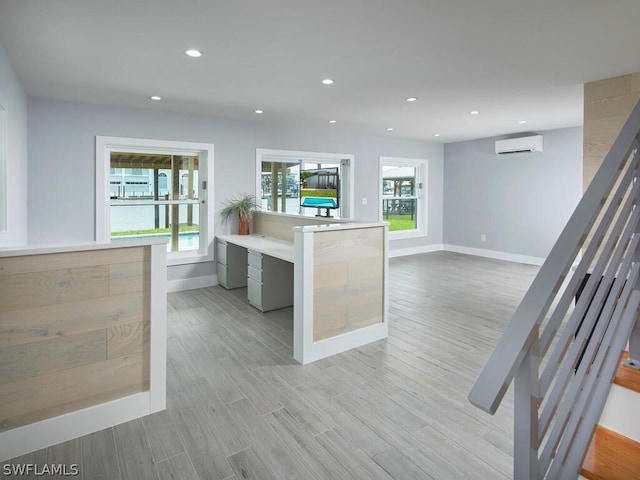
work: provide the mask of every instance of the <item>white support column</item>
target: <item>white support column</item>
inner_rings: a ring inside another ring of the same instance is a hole
[[[514,480],[532,480],[538,478],[538,434],[539,380],[539,331],[536,327],[531,333],[535,336],[515,376],[514,421]]]
[[[635,324],[631,332],[629,339],[629,354],[628,358],[624,363],[625,366],[635,369],[640,370],[640,316],[636,314]],[[640,261],[640,251],[636,250],[634,261],[636,262]],[[636,226],[635,235],[640,235],[639,226]],[[636,284],[635,288],[640,290],[640,285]],[[638,204],[633,208],[638,208]],[[637,177],[635,181],[638,181]]]
[[[150,319],[151,323],[150,332],[150,403],[149,407],[150,413],[156,412],[166,409],[166,376],[167,342],[167,320],[166,259],[167,255],[165,243],[151,245],[151,266]]]
[[[313,273],[314,269],[313,260],[313,234],[305,231],[301,228],[295,227],[294,232],[294,310],[293,355],[294,359],[302,364],[309,363],[309,359],[313,342]]]
[[[624,363],[625,366],[638,370],[640,370],[640,316],[636,314],[635,324],[631,332],[629,339],[629,357]]]

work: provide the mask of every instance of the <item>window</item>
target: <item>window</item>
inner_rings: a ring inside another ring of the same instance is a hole
[[[159,185],[158,183],[159,192],[160,196],[164,196],[169,193],[168,192],[168,185],[167,174],[160,171],[159,176]]]
[[[427,183],[427,160],[386,157],[380,157],[381,199],[381,219],[388,222],[392,238],[399,238],[426,235],[427,214],[426,195],[424,188]]]
[[[164,236],[168,239],[168,264],[176,264],[212,260],[213,254],[210,245],[213,238],[212,223],[207,220],[207,206],[212,203],[212,192],[205,187],[212,185],[213,157],[213,145],[104,137],[97,137],[96,148],[97,176],[96,191],[98,196],[96,216],[96,240],[101,241],[114,241],[126,239]]]
[[[352,195],[353,189],[351,170],[353,155],[259,149],[256,153],[257,175],[256,192],[257,202],[261,207],[262,211],[314,216],[315,215],[344,218],[350,218],[353,201]]]

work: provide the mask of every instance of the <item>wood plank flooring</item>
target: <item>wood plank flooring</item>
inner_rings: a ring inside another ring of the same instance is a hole
[[[471,406],[465,396],[537,271],[537,267],[444,252],[390,259],[389,304],[390,338],[303,367],[292,360],[292,308],[263,314],[247,304],[246,289],[227,291],[219,286],[168,295],[168,410],[6,462],[10,464],[76,463],[83,480],[138,480],[347,479],[506,479],[512,476],[512,394],[494,417]]]

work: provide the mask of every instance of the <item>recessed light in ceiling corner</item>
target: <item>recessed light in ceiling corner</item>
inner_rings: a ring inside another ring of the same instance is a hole
[[[202,52],[198,50],[194,49],[189,49],[184,52],[187,56],[194,58],[198,58],[202,56]]]
[[[528,122],[525,120],[521,120],[517,123],[521,124],[525,124]]]
[[[469,112],[472,115],[478,115],[479,113],[479,111],[475,110],[473,110]]]
[[[254,109],[254,113],[259,114],[263,114],[264,112],[264,111],[260,109],[256,109],[255,111]]]
[[[324,78],[321,83],[325,85],[331,85],[335,83],[335,81],[333,79],[329,78]]]
[[[390,131],[389,132],[394,130],[394,128],[392,127],[388,127],[387,126],[386,131]]]
[[[155,95],[153,95],[149,97],[149,99],[154,101],[158,101],[162,100],[162,97]]]
[[[409,97],[405,99],[407,100],[405,101],[410,102],[414,102],[418,100],[417,97]]]
[[[438,133],[433,134],[434,137],[440,137],[440,134]]]
[[[330,124],[334,124],[338,122],[337,121],[332,119],[333,120],[328,120],[329,125]]]

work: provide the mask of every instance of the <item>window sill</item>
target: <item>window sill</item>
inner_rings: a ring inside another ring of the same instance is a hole
[[[410,230],[406,231],[389,231],[389,241],[403,239],[419,238],[428,236],[426,231],[422,230]]]
[[[173,253],[169,252],[167,255],[167,266],[173,266],[191,264],[207,262],[213,262],[213,253],[200,254],[193,252],[189,252]]]

